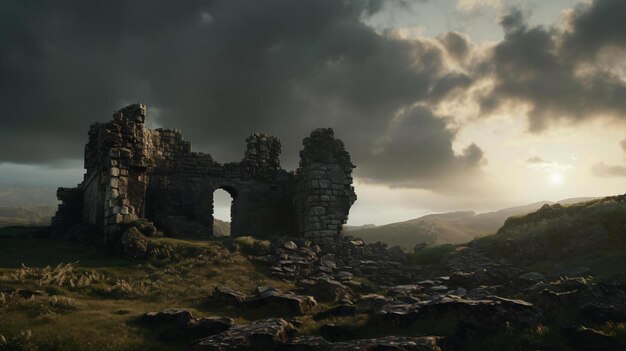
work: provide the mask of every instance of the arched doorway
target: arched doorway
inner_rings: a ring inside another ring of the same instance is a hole
[[[213,204],[212,208],[213,212],[212,214],[213,220],[212,227],[213,225],[213,235],[217,237],[228,236],[232,234],[231,228],[235,218],[235,202],[237,194],[235,190],[229,187],[221,187],[213,190]]]

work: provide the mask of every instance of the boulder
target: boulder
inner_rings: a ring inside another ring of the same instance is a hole
[[[501,331],[509,327],[522,327],[534,325],[541,317],[541,311],[531,303],[525,301],[508,299],[494,296],[488,299],[475,300],[463,298],[456,296],[445,296],[438,299],[410,304],[403,304],[387,305],[370,317],[368,324],[375,327],[385,327],[390,328],[407,326],[418,320],[436,320],[444,317],[456,321],[457,327],[462,324],[472,325],[473,329],[480,331]]]
[[[423,287],[419,285],[413,284],[411,285],[400,285],[389,288],[386,295],[392,297],[404,296],[418,293],[422,291]]]
[[[148,247],[149,241],[138,229],[134,227],[130,227],[123,233],[117,245],[117,249],[121,256],[128,259],[144,259],[148,252]]]
[[[582,351],[609,350],[622,350],[626,349],[626,345],[620,345],[616,339],[600,331],[580,325],[574,326],[566,327],[564,331],[572,345],[573,349]]]
[[[338,301],[344,298],[351,296],[351,291],[348,287],[337,281],[329,277],[323,277],[316,279],[307,279],[299,281],[299,285],[308,293],[312,295],[317,299],[324,301]]]
[[[319,320],[337,317],[353,316],[360,312],[359,311],[358,307],[353,305],[338,305],[331,308],[321,312],[315,315],[314,318],[315,320]]]
[[[275,350],[286,343],[295,331],[295,327],[284,319],[273,318],[254,321],[249,324],[234,326],[226,331],[201,340],[191,347],[191,351],[213,351],[236,350]]]
[[[545,280],[546,279],[545,275],[542,274],[537,272],[529,272],[519,275],[519,279],[532,282],[540,282]]]
[[[163,340],[187,340],[196,339],[200,337],[205,337],[222,332],[234,325],[234,320],[226,317],[216,317],[194,318],[191,312],[185,309],[172,308],[156,312],[149,312],[140,317],[139,322],[140,324],[150,328],[150,330],[154,332]]]
[[[311,296],[299,295],[290,292],[284,293],[276,289],[266,289],[256,296],[245,301],[244,304],[247,308],[259,308],[263,307],[273,309],[274,311],[279,313],[283,311],[291,315],[302,315],[313,309],[317,304],[316,300]]]
[[[223,332],[231,328],[234,324],[234,319],[227,317],[205,317],[203,318],[199,318],[192,320],[187,329],[187,334],[190,339],[194,339],[203,338]]]
[[[329,342],[322,337],[316,336],[300,336],[295,338],[286,345],[285,349],[292,351],[333,351],[362,350],[409,351],[437,351],[442,349],[438,345],[442,338],[431,336],[408,337],[406,336],[389,336],[373,339],[359,339],[340,342]]]
[[[194,318],[191,312],[185,309],[172,308],[156,312],[149,312],[140,317],[139,322],[140,324],[150,328],[152,331],[157,333],[161,339],[168,340],[188,340],[207,337],[227,330],[234,325],[234,319],[226,317],[214,317]]]
[[[191,312],[185,309],[171,308],[156,312],[149,312],[143,315],[140,319],[140,323],[142,324],[154,326],[157,325],[165,325],[185,327],[193,320],[193,316]]]
[[[245,301],[247,296],[242,292],[229,288],[225,286],[216,286],[210,299],[212,303],[219,305],[234,306],[240,305]]]
[[[293,251],[298,249],[298,245],[292,241],[286,241],[283,245],[283,246],[285,249]]]
[[[321,336],[327,339],[333,340],[337,340],[353,338],[356,334],[358,330],[358,327],[354,325],[325,324],[320,327],[319,331]]]
[[[362,296],[356,301],[356,305],[361,309],[368,311],[377,311],[381,309],[385,305],[391,302],[392,298],[389,298],[382,295],[376,294],[367,294]]]
[[[610,321],[615,322],[626,322],[626,284],[622,283],[595,283],[583,278],[567,278],[549,283],[537,284],[536,287],[531,287],[529,291],[533,292],[537,291],[533,297],[532,301],[538,306],[546,311],[551,311],[556,309],[577,311],[590,322],[598,323],[602,323]]]

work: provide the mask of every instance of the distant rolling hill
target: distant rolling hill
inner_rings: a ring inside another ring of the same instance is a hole
[[[364,226],[346,226],[344,229],[347,234],[361,238],[367,242],[381,241],[391,245],[397,245],[411,250],[417,243],[425,243],[429,245],[451,244],[457,244],[469,242],[475,238],[495,233],[504,224],[506,219],[513,216],[521,216],[537,210],[546,204],[554,204],[555,202],[543,201],[527,205],[508,208],[493,212],[476,214],[472,211],[465,211],[426,215],[418,218],[406,221],[377,226],[368,225]],[[595,199],[593,198],[572,198],[556,202],[562,204],[570,204]]]
[[[0,207],[0,227],[15,226],[46,226],[50,224],[51,217],[53,216],[56,211],[57,205],[46,205],[44,206],[27,206],[5,207]]]
[[[58,202],[56,198],[57,187],[20,185],[6,185],[0,184],[0,207],[8,207],[41,206],[54,205]]]
[[[213,235],[217,237],[228,236],[230,235],[230,222],[223,221],[216,218],[214,218],[213,227]]]
[[[24,206],[0,207],[0,228],[12,226],[49,226],[51,218],[55,213],[57,209],[57,205],[44,205],[42,206]],[[215,236],[225,236],[230,235],[230,223],[218,219],[214,219],[213,230]]]

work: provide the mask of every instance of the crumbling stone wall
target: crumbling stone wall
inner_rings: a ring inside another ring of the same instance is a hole
[[[317,129],[305,140],[299,167],[296,172],[288,172],[280,167],[281,144],[277,137],[256,133],[246,139],[247,147],[242,161],[222,164],[215,161],[210,154],[192,152],[190,142],[184,140],[180,131],[168,129],[151,130],[145,127],[146,107],[136,103],[115,112],[111,122],[93,124],[89,131],[89,140],[85,148],[85,173],[83,181],[75,188],[60,188],[57,195],[61,203],[53,222],[55,230],[61,231],[76,223],[89,223],[97,226],[108,242],[115,243],[119,238],[122,226],[135,221],[152,222],[167,234],[186,234],[174,232],[190,226],[212,236],[213,210],[213,191],[223,189],[232,195],[231,229],[232,235],[251,235],[261,237],[280,235],[295,235],[315,239],[332,237],[340,234],[342,226],[347,221],[349,209],[356,199],[351,176],[353,166],[342,142],[334,138],[333,129]]]
[[[355,167],[351,162],[349,154],[345,151],[343,141],[334,138],[334,131],[330,129],[318,129],[312,132],[310,137],[305,138],[303,142],[304,148],[300,153],[300,166],[297,171],[297,189],[295,195],[295,203],[299,214],[298,219],[299,234],[304,237],[315,238],[328,238],[338,234],[347,220],[349,209],[356,199],[356,195],[352,186],[351,170]]]

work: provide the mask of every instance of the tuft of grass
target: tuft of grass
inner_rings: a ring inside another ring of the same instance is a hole
[[[0,335],[0,351],[35,351],[39,349],[37,345],[32,341],[32,334],[31,330],[23,330],[13,335],[9,335],[5,337],[4,335]]]
[[[260,255],[267,254],[271,246],[270,241],[266,240],[262,240],[256,239],[250,236],[241,236],[234,239],[234,244],[238,251],[244,254],[249,255]]]
[[[298,317],[302,324],[297,331],[301,334],[308,335],[319,335],[321,327],[326,324],[333,324],[343,326],[348,326],[357,328],[358,333],[362,335],[366,335],[365,328],[368,319],[368,315],[364,314],[359,314],[354,316],[336,317],[320,320],[316,320],[309,316]]]
[[[410,264],[415,265],[438,265],[445,261],[450,253],[460,246],[457,245],[449,244],[439,245],[440,246],[429,247],[422,249],[414,253],[410,254],[408,259]]]

